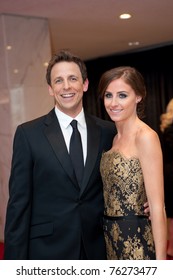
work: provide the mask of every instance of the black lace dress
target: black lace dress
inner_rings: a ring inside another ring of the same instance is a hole
[[[104,225],[104,231],[107,253],[107,259],[112,260],[146,260],[155,259],[155,251],[150,219],[144,215],[144,203],[147,201],[142,171],[140,164],[139,159],[132,157],[128,159],[118,152],[107,152],[102,155],[100,169],[103,182],[103,187],[105,208],[103,221]]]

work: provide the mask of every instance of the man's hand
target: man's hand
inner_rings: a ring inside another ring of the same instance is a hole
[[[149,206],[147,201],[145,204],[144,202],[144,213],[148,215],[150,220],[150,211]]]

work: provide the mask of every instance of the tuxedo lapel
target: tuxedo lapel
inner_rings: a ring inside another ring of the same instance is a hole
[[[75,185],[75,187],[76,185],[79,189],[77,181],[75,177],[74,172],[71,161],[65,142],[59,123],[55,114],[54,110],[52,110],[47,116],[45,123],[46,125],[44,133],[53,149],[55,153],[57,158],[61,164],[63,168]]]
[[[87,132],[87,157],[85,166],[84,171],[84,177],[82,185],[81,192],[83,192],[87,185],[92,173],[94,169],[95,164],[98,156],[99,145],[100,139],[100,132],[99,128],[96,124],[94,120],[90,117],[86,115],[85,118],[86,118]]]

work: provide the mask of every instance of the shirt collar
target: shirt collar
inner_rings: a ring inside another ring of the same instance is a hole
[[[67,115],[61,111],[55,106],[55,113],[59,121],[64,128],[67,128],[73,119],[76,119],[82,127],[85,127],[86,125],[84,112],[83,107],[80,113],[74,118],[71,117]]]

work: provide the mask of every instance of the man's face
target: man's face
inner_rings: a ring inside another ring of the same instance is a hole
[[[83,81],[80,69],[76,63],[72,62],[58,62],[58,63],[54,65],[51,71],[51,86],[49,86],[49,92],[52,97],[53,95],[55,99],[55,103],[58,109],[64,113],[72,117],[74,117],[80,112],[82,108],[82,104],[83,92],[86,92],[88,88],[88,81],[87,79],[84,83]]]

